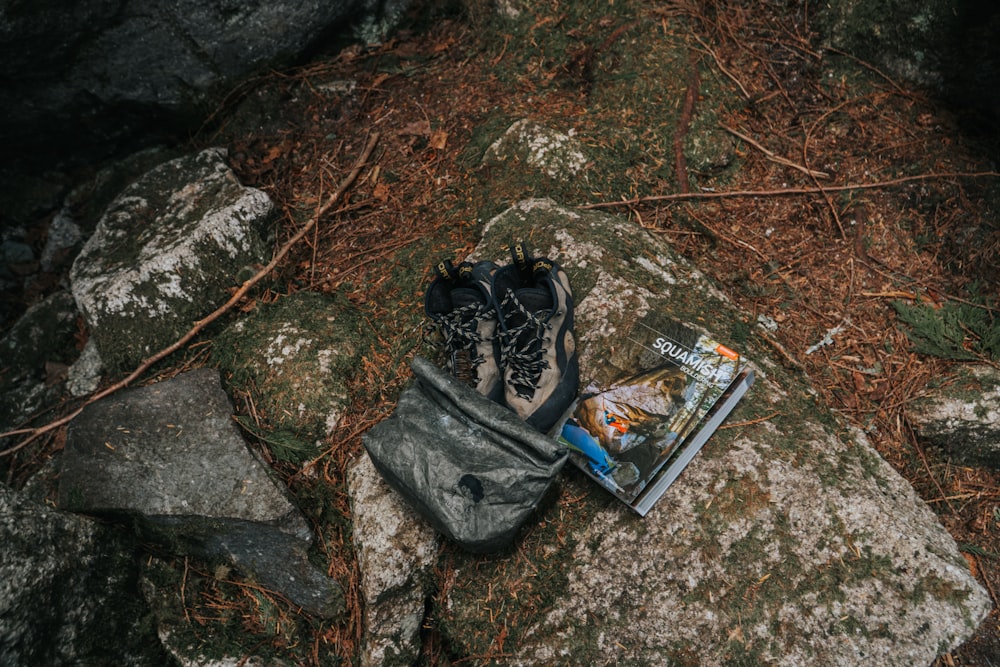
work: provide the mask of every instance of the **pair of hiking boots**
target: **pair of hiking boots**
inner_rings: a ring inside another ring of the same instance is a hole
[[[490,261],[462,262],[457,266],[446,260],[436,266],[436,275],[425,294],[425,311],[443,338],[447,370],[491,400],[507,406],[538,431],[549,432],[574,400],[579,384],[579,368],[573,331],[573,299],[567,276],[558,264],[546,258],[533,258],[526,253],[523,244],[510,246],[512,261],[502,267]]]

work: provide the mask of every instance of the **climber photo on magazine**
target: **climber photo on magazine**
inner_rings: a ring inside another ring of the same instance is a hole
[[[640,320],[628,335],[616,360],[607,360],[598,374],[612,375],[617,366],[617,379],[603,385],[595,380],[586,388],[561,431],[561,440],[569,447],[571,460],[592,478],[642,514],[648,510],[732,409],[753,381],[752,374],[741,371],[741,358],[735,351],[678,322],[661,320],[651,324]],[[659,481],[659,474],[667,470],[672,477],[664,484]]]

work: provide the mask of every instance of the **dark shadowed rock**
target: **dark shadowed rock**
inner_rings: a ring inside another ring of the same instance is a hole
[[[0,484],[0,665],[148,665],[153,667],[169,664],[149,620],[149,611],[138,596],[136,546],[124,533],[86,518],[55,511]]]
[[[824,4],[820,10],[818,22],[829,44],[890,70],[894,75],[922,84],[938,85],[942,83],[948,57],[954,55],[955,40],[962,21],[954,0],[833,0]]]
[[[14,0],[1,0],[0,11],[0,108],[4,108],[4,120],[0,124],[0,140],[7,149],[37,158],[41,155],[71,154],[85,150],[108,155],[143,132],[149,137],[168,137],[193,128],[240,82],[259,72],[292,64],[356,20],[368,28],[366,38],[378,38],[398,20],[409,3],[404,0],[322,0],[226,3],[185,0],[164,3],[151,0],[90,0],[69,4],[47,1],[27,3]]]
[[[0,432],[15,428],[34,413],[58,400],[68,371],[67,365],[74,360],[77,311],[73,298],[67,291],[59,291],[31,307],[0,339],[0,424]]]
[[[85,513],[134,517],[141,529],[176,553],[232,563],[267,587],[279,591],[311,613],[327,617],[337,615],[344,605],[339,585],[309,563],[307,554],[312,538],[308,525],[246,445],[232,418],[232,409],[215,370],[202,368],[150,386],[127,391],[88,406],[69,428],[59,484],[59,507]]]
[[[828,44],[879,67],[892,76],[924,86],[950,101],[967,126],[977,132],[992,132],[994,139],[1000,122],[1000,45],[995,38],[1000,27],[1000,10],[996,3],[979,0],[830,0],[817,6],[813,23]]]
[[[1000,371],[986,364],[960,367],[956,376],[938,387],[928,388],[924,395],[908,404],[908,414],[917,436],[942,449],[957,463],[962,465],[983,466],[1000,469]]]

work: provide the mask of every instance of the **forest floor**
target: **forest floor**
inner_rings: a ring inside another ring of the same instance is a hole
[[[441,257],[460,259],[473,250],[482,222],[524,197],[547,196],[567,205],[605,208],[662,237],[710,277],[746,314],[751,329],[760,321],[772,328],[765,335],[781,361],[801,372],[827,403],[867,434],[874,446],[937,512],[996,606],[973,639],[936,662],[940,666],[1000,665],[1000,472],[962,466],[914,438],[906,407],[931,384],[947,381],[960,361],[917,354],[892,304],[998,304],[1000,225],[995,218],[998,184],[985,150],[963,133],[953,114],[929,97],[872,66],[821,46],[801,3],[795,12],[748,0],[718,10],[717,3],[669,2],[562,3],[551,0],[506,19],[485,8],[423,18],[381,45],[348,47],[293,70],[263,76],[238,89],[192,140],[195,145],[226,145],[243,183],[267,190],[285,214],[278,244],[287,241],[344,177],[375,131],[380,143],[347,195],[292,250],[271,282],[283,291],[338,291],[378,312],[386,298],[388,271],[399,249],[419,241]],[[510,123],[523,117],[572,133],[596,157],[578,182],[496,179],[481,161],[484,150]],[[325,474],[340,483],[348,461],[360,451],[360,432],[392,408],[388,397],[382,405],[357,405],[333,437]],[[314,629],[312,642],[350,658],[360,637],[360,609],[346,623]],[[348,557],[330,568],[356,592],[356,566]],[[691,163],[698,139],[716,148],[717,158]],[[839,326],[836,344],[809,350]],[[190,615],[212,617],[212,597]],[[259,604],[259,596],[248,594],[243,604]]]
[[[878,450],[935,510],[1000,608],[1000,474],[959,465],[916,440],[907,420],[907,405],[931,383],[946,380],[958,362],[915,354],[892,302],[944,304],[996,296],[1000,231],[990,215],[997,180],[936,175],[988,172],[992,166],[946,110],[922,93],[845,54],[822,50],[804,15],[776,15],[751,2],[716,13],[695,3],[619,4],[597,13],[589,2],[573,8],[552,1],[508,22],[483,15],[444,17],[374,48],[351,48],[296,71],[269,78],[265,85],[293,100],[271,128],[248,134],[222,126],[221,135],[231,137],[241,176],[271,193],[288,210],[313,206],[347,169],[372,131],[381,133],[377,163],[330,224],[322,225],[286,270],[301,288],[349,291],[355,301],[368,302],[396,248],[429,238],[443,257],[461,258],[475,246],[479,224],[524,196],[551,196],[566,204],[603,206],[660,236],[710,276],[750,317],[778,325],[769,335],[782,360],[802,371],[826,401],[867,434]],[[598,155],[583,184],[496,181],[480,161],[485,148],[508,124],[523,117],[575,134]],[[938,661],[943,665],[987,665],[1000,654],[1000,618],[996,609],[969,643]],[[732,163],[689,165],[687,132],[733,148]],[[328,95],[308,90],[347,81],[354,91],[331,106]],[[806,351],[838,325],[844,330],[836,345],[810,355]]]

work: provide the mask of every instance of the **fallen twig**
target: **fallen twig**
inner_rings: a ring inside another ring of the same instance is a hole
[[[849,59],[879,76],[892,86],[899,95],[910,99],[914,99],[915,95],[911,92],[905,89],[894,80],[875,66],[844,51],[828,45],[824,47],[824,50]]]
[[[686,193],[690,191],[686,159],[684,148],[684,141],[688,131],[693,114],[694,107],[699,94],[700,84],[699,62],[692,51],[689,57],[689,74],[688,83],[677,129],[674,138],[675,165],[677,182],[681,193]]]
[[[875,182],[822,187],[808,187],[761,190],[707,191],[644,196],[621,200],[580,205],[580,209],[592,209],[611,208],[621,206],[633,206],[646,203],[669,201],[700,200],[735,198],[812,195],[827,192],[839,192],[861,190],[883,189],[914,182],[966,178],[1000,178],[1000,172],[987,171],[985,172],[950,172],[922,174]]]
[[[877,298],[886,298],[901,299],[916,300],[919,298],[916,293],[907,291],[887,291],[877,292],[863,291],[859,294],[864,297]]]
[[[717,430],[723,430],[754,425],[768,421],[782,413],[778,411],[775,411],[765,416],[750,420],[723,425],[719,426]]]
[[[28,435],[20,443],[0,452],[0,456],[9,455],[21,449],[42,435],[67,424],[80,414],[85,407],[128,386],[155,364],[183,347],[210,324],[229,311],[246,295],[249,290],[272,271],[288,253],[317,223],[343,195],[356,179],[378,142],[379,133],[372,133],[363,151],[352,170],[300,230],[281,247],[266,266],[241,285],[227,302],[203,319],[196,322],[190,330],[175,342],[144,360],[127,377],[92,395],[70,414],[40,427],[13,430],[0,434],[0,439],[13,436]]]
[[[707,229],[713,234],[719,238],[729,243],[748,249],[758,256],[765,265],[771,259],[765,255],[752,245],[738,238],[731,238],[713,227],[704,220],[695,215],[692,211],[686,212],[701,225]]]
[[[802,364],[789,353],[780,343],[769,336],[759,331],[758,335],[776,351],[778,352],[789,366],[799,371],[804,371],[805,369]]]
[[[814,178],[829,178],[829,174],[825,172],[810,169],[778,155],[771,151],[755,140],[733,128],[720,123],[720,128],[730,133],[761,151],[770,160],[774,162],[797,170]]]
[[[752,99],[752,96],[738,78],[722,64],[722,62],[717,53],[713,50],[699,37],[696,34],[694,37],[705,51],[712,57],[719,70],[728,78],[735,83],[745,98],[749,100]]]

